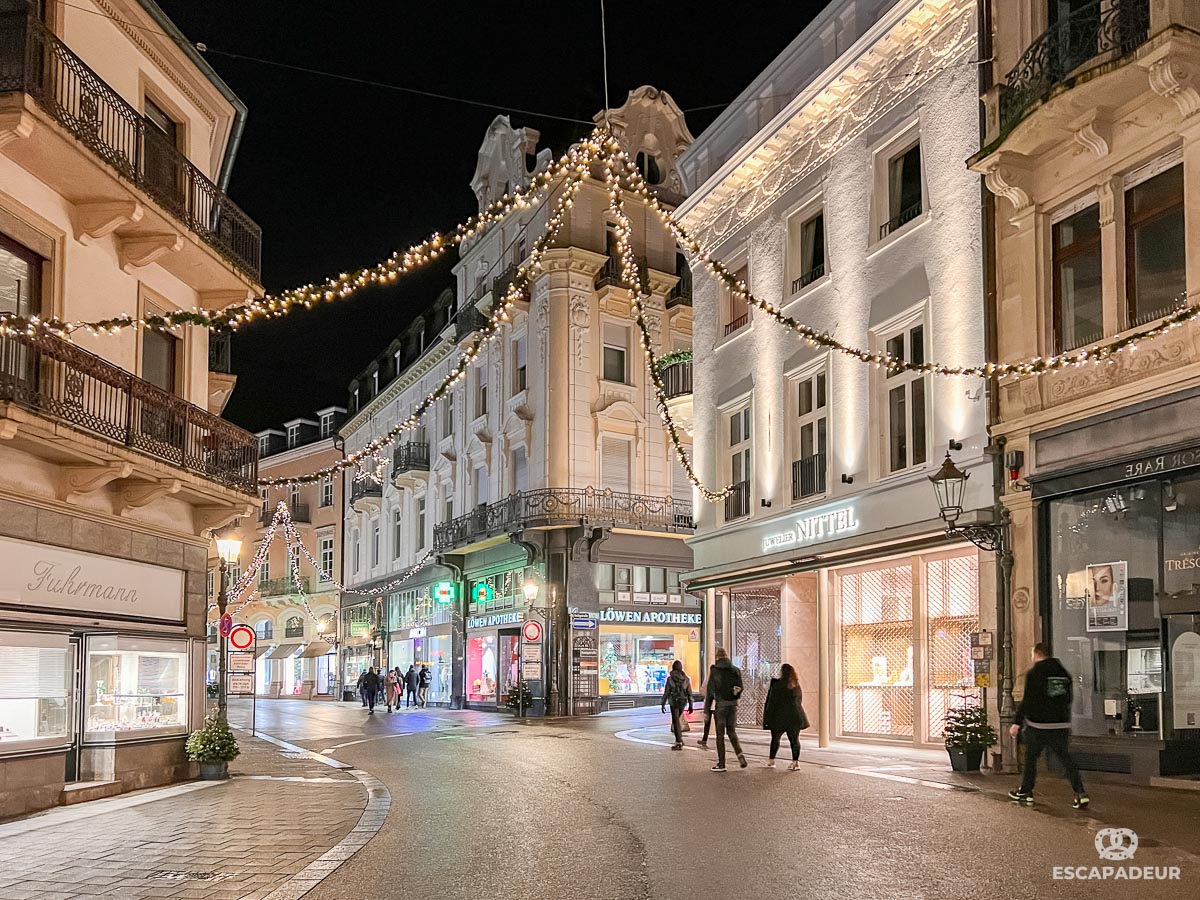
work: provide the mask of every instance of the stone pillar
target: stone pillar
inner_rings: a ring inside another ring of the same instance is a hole
[[[1012,579],[1013,663],[1014,696],[1020,698],[1023,687],[1022,675],[1029,668],[1033,644],[1041,640],[1040,601],[1038,570],[1036,520],[1034,505],[1028,492],[1006,494],[1004,501],[1012,516],[1011,536],[1014,558]],[[999,645],[995,653],[1002,654]]]
[[[818,614],[818,572],[809,572],[788,576],[784,581],[781,593],[781,661],[791,664],[796,670],[811,714],[823,700],[819,693],[820,676]]]
[[[1122,178],[1118,175],[1104,181],[1097,188],[1100,211],[1102,267],[1103,332],[1107,334],[1123,330],[1126,326],[1125,249],[1123,239],[1124,195]]]
[[[818,700],[816,724],[820,748],[829,747],[833,712],[835,706],[836,676],[835,660],[838,647],[833,632],[831,613],[832,608],[831,577],[827,572],[819,572],[817,583],[817,627],[816,631],[818,654]]]

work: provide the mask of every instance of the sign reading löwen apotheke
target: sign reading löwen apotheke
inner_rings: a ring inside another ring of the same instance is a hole
[[[789,529],[763,537],[762,552],[766,553],[794,546],[815,542],[856,531],[859,526],[853,505],[828,512],[802,515],[794,519]]]
[[[482,628],[521,623],[525,617],[521,611],[474,616],[467,617],[466,625],[468,629]]]
[[[104,614],[182,622],[184,606],[184,572],[178,569],[98,555],[9,538],[0,538],[0,603],[46,608],[60,612]]]
[[[645,610],[628,610],[609,607],[601,609],[598,617],[601,622],[618,622],[638,624],[658,624],[699,625],[703,623],[702,613],[681,612],[675,611],[649,609]]]

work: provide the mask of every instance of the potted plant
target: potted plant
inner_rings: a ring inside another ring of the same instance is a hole
[[[983,755],[988,747],[997,743],[997,734],[988,722],[987,713],[984,707],[972,705],[955,708],[948,711],[945,717],[944,742],[954,771],[969,772],[979,770]]]
[[[200,764],[200,777],[204,780],[220,780],[228,777],[228,763],[239,755],[240,751],[235,736],[227,723],[214,710],[206,717],[203,727],[190,735],[185,746],[185,751],[189,759]]]

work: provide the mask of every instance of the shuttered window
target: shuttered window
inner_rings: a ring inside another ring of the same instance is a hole
[[[5,750],[23,749],[62,742],[70,736],[70,680],[73,674],[72,651],[65,635],[0,632],[0,739]]]
[[[513,491],[518,493],[527,490],[527,461],[525,447],[519,447],[513,450],[512,458],[513,474]]]
[[[672,488],[671,495],[673,499],[690,502],[692,498],[692,486],[682,465],[677,459],[672,459],[671,463],[672,479]]]
[[[486,468],[481,466],[474,469],[475,506],[482,505],[488,503],[488,474]]]
[[[624,440],[605,437],[602,441],[601,451],[602,461],[601,475],[602,487],[618,493],[630,493],[631,487],[630,443]]]

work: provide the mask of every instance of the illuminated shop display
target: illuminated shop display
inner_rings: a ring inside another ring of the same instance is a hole
[[[89,637],[84,685],[85,703],[85,737],[91,740],[138,737],[154,733],[181,733],[187,730],[187,698],[186,694],[187,644],[183,641],[154,640],[111,636]]]
[[[74,668],[72,651],[65,635],[53,635],[0,631],[0,753],[63,743],[71,737],[71,711],[70,683]]]

